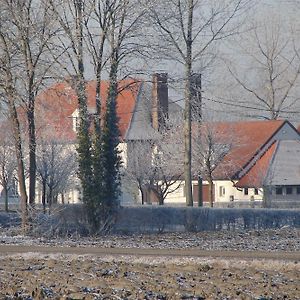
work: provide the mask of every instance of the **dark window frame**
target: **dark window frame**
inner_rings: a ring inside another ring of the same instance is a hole
[[[291,186],[287,186],[286,189],[286,195],[292,195],[293,193],[293,187]]]
[[[223,186],[219,186],[219,197],[224,197],[226,192],[225,187]]]
[[[275,194],[278,195],[283,195],[283,188],[281,187],[276,187],[275,190]]]

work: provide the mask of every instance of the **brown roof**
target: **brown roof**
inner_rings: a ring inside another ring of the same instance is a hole
[[[42,132],[46,129],[50,129],[51,132],[58,136],[62,136],[67,139],[72,140],[76,139],[76,134],[73,130],[72,123],[72,113],[77,109],[78,105],[76,93],[67,82],[63,82],[55,84],[38,95],[36,103],[37,129],[37,133]],[[119,119],[119,126],[121,137],[124,138],[129,127],[136,102],[139,91],[141,86],[141,82],[133,79],[119,81],[119,93],[117,97],[117,115]],[[87,92],[87,104],[88,108],[95,108],[96,99],[96,82],[94,81],[87,82],[86,88]],[[101,92],[102,114],[105,111],[108,87],[108,81],[101,81]]]
[[[246,174],[235,184],[236,187],[245,188],[245,187],[250,188],[259,188],[263,186],[263,183],[265,179],[274,153],[277,146],[278,142],[274,142],[271,146]]]
[[[253,121],[231,122],[224,122],[216,123],[219,130],[224,132],[227,130],[230,136],[232,143],[232,148],[215,170],[214,175],[216,179],[234,178],[237,173],[246,166],[246,165],[272,137],[286,121],[282,120],[268,120],[264,121]]]

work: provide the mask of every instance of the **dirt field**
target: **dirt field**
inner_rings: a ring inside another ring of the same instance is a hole
[[[267,259],[253,260],[239,258],[233,259],[182,257],[178,258],[146,256],[94,255],[64,254],[45,254],[29,252],[25,254],[4,255],[0,257],[0,299],[124,299],[278,299],[300,299],[300,265],[298,261],[271,260]]]
[[[221,299],[258,299],[262,300],[300,299],[300,231],[293,228],[273,231],[230,233],[225,232],[211,233],[135,236],[113,236],[83,239],[75,238],[65,239],[35,239],[19,236],[0,236],[0,299],[116,299]]]

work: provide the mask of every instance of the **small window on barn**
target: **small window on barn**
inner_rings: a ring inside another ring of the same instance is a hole
[[[224,186],[220,186],[219,189],[219,196],[221,197],[225,196],[225,187]]]
[[[248,195],[248,192],[249,194],[248,188],[244,188],[244,195]]]
[[[297,186],[296,191],[299,196],[300,193],[300,186]]]
[[[258,189],[256,187],[254,190],[254,195],[258,195]]]
[[[276,192],[275,190],[276,194],[277,195],[282,195],[283,194],[283,190],[282,187],[276,187]]]
[[[293,194],[293,188],[289,186],[290,187],[286,187],[286,194],[289,195]]]

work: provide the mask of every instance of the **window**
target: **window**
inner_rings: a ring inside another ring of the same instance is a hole
[[[299,196],[300,193],[300,186],[297,186],[296,191]]]
[[[225,196],[225,187],[224,186],[220,186],[219,189],[219,196],[221,197]]]
[[[276,191],[275,189],[276,195],[282,195],[283,194],[283,190],[282,187],[276,187]]]
[[[289,186],[290,187],[286,187],[286,194],[289,195],[293,194],[293,188]]]
[[[258,195],[258,189],[256,187],[254,190],[254,195]]]
[[[244,195],[248,195],[248,191],[249,193],[248,189],[249,188],[244,188]]]
[[[17,197],[18,195],[18,184],[16,179],[13,179],[9,187],[9,195],[13,197]]]
[[[73,131],[78,132],[80,124],[78,123],[80,122],[79,117],[75,116],[73,118],[72,116],[73,122]]]

